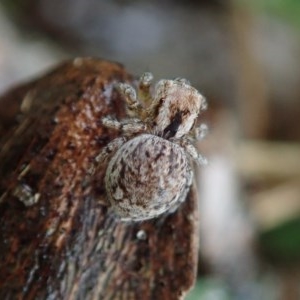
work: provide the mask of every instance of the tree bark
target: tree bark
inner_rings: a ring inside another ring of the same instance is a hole
[[[117,82],[133,82],[133,77],[119,64],[97,59],[78,58],[61,65],[48,74],[32,82],[13,89],[0,98],[0,299],[181,299],[194,284],[197,262],[196,201],[195,189],[192,187],[187,199],[176,212],[153,220],[133,223],[120,221],[108,207],[103,182],[106,165],[100,166],[95,174],[90,174],[95,158],[104,146],[117,136],[115,132],[102,127],[100,120],[103,115],[111,114],[119,118],[124,117],[124,102],[112,86]]]

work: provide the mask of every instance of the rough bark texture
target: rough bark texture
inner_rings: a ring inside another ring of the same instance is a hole
[[[107,206],[103,181],[106,165],[101,166],[95,174],[88,173],[102,147],[117,136],[115,132],[102,127],[100,121],[103,115],[112,114],[119,118],[125,115],[123,100],[113,88],[115,82],[124,81],[131,82],[132,78],[121,65],[101,60],[77,58],[64,64],[37,80],[12,90],[0,98],[0,277],[0,299],[178,299],[184,296],[194,283],[197,262],[196,207],[195,190],[192,188],[185,202],[176,213],[145,222],[135,223],[121,222]]]

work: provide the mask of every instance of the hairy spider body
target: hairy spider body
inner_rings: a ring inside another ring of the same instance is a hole
[[[121,83],[118,87],[126,99],[128,119],[118,121],[108,116],[102,119],[104,126],[120,131],[123,136],[114,140],[106,146],[96,159],[98,162],[110,157],[105,177],[105,185],[108,199],[116,214],[123,220],[140,221],[157,217],[165,212],[173,212],[185,199],[192,182],[193,174],[190,163],[190,158],[203,165],[207,161],[197,151],[192,143],[198,136],[202,137],[207,128],[202,124],[198,129],[194,126],[200,111],[205,108],[206,102],[202,95],[184,79],[166,80],[160,80],[157,84],[152,95],[150,90],[152,78],[152,74],[146,72],[141,78],[139,86],[140,100],[138,100],[135,90],[129,85]]]
[[[167,140],[154,135],[145,134],[141,134],[122,145],[112,158],[108,166],[105,178],[106,189],[110,201],[115,210],[123,220],[143,220],[155,217],[184,201],[192,179],[192,172],[186,155],[182,147]]]

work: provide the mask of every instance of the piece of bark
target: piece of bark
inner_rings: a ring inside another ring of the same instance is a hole
[[[144,222],[133,223],[120,221],[108,207],[103,182],[106,165],[100,166],[95,175],[90,173],[96,156],[107,143],[116,137],[116,132],[103,128],[100,121],[102,116],[110,113],[118,118],[124,117],[124,99],[112,88],[115,82],[132,82],[132,78],[121,65],[102,60],[78,58],[63,64],[48,74],[35,81],[14,89],[0,98],[0,273],[0,299],[181,299],[194,283],[197,263],[196,202],[195,188],[192,188],[186,200],[175,213]]]

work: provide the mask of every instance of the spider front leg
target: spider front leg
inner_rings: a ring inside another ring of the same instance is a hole
[[[121,121],[114,119],[109,116],[102,118],[102,123],[105,127],[117,130],[128,136],[134,134],[143,132],[147,130],[146,124],[139,119],[135,118],[126,119]]]
[[[128,116],[133,117],[141,116],[140,115],[143,109],[143,107],[139,100],[138,101],[137,95],[135,90],[131,85],[124,83],[119,83],[118,85],[117,83],[117,88],[119,91],[123,96],[126,102],[126,108]]]

